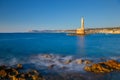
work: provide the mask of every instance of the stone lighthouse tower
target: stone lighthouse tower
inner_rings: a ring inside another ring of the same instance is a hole
[[[81,18],[81,29],[84,29],[84,18]]]
[[[76,30],[76,34],[81,35],[85,35],[84,22],[84,18],[81,18],[81,28],[79,28]]]

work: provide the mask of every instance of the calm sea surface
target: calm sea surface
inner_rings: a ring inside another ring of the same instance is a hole
[[[106,34],[94,34],[83,36],[69,36],[65,34],[43,33],[8,33],[1,33],[0,36],[0,57],[4,58],[6,57],[13,56],[17,57],[21,56],[25,56],[33,54],[43,54],[48,53],[64,55],[73,55],[81,57],[102,57],[115,56],[119,56],[120,54],[120,35]]]

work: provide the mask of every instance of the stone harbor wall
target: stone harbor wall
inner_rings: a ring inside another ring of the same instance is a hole
[[[87,34],[100,33],[113,34],[120,34],[120,28],[98,28],[94,29],[96,28],[92,28],[90,29],[86,29],[85,32]]]

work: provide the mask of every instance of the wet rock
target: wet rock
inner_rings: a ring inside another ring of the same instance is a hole
[[[78,64],[82,64],[83,62],[83,60],[81,59],[77,59],[76,62]]]
[[[19,74],[19,72],[15,69],[14,68],[12,69],[8,72],[7,72],[9,76],[15,76]]]
[[[41,56],[45,57],[43,58],[52,58],[52,55],[46,54]]]
[[[19,79],[17,80],[27,80],[25,78],[25,74],[21,73],[22,74],[19,74],[15,77]]]
[[[4,70],[0,70],[0,77],[6,77],[7,75],[6,71]]]
[[[61,69],[63,70],[68,69],[66,66],[62,66]]]
[[[85,65],[84,70],[87,71],[98,73],[106,73],[107,71],[107,73],[112,71],[119,70],[120,70],[120,63],[114,60],[109,60],[105,62],[96,63],[98,64],[93,64],[90,66],[86,66]]]
[[[52,64],[47,67],[50,68],[50,69],[54,67],[56,65]]]
[[[23,68],[22,64],[17,64],[17,69],[22,69]]]
[[[88,71],[92,71],[90,66],[86,66],[85,65],[84,70]]]
[[[22,64],[18,64],[17,67],[18,68],[8,67],[4,66],[0,66],[0,80],[45,80],[41,75],[40,73],[39,75],[39,72],[35,70],[30,70],[32,71],[27,72],[23,70],[23,72],[18,72],[20,71],[16,69],[20,68],[18,69],[23,69],[23,68]]]
[[[110,72],[110,70],[108,68],[104,67],[100,64],[94,64],[91,66],[85,66],[84,70],[85,69],[87,71],[98,73]]]
[[[5,65],[1,65],[0,68],[0,70],[6,69],[6,66]]]
[[[13,80],[17,80],[19,79],[15,77],[17,76],[10,76],[10,79]]]
[[[39,71],[33,70],[28,73],[29,75],[32,79],[33,80],[44,80],[44,78],[37,72]]]
[[[69,59],[65,61],[64,64],[68,64],[72,62],[72,61],[73,60]]]
[[[91,64],[93,62],[89,60],[85,60],[84,63],[85,64]]]
[[[106,62],[104,63],[113,69],[115,69],[120,70],[120,63],[116,62],[118,61],[113,60],[109,60]]]

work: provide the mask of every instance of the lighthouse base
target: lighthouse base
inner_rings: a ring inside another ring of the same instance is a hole
[[[76,32],[77,35],[85,35],[85,30],[83,29],[77,29]]]

